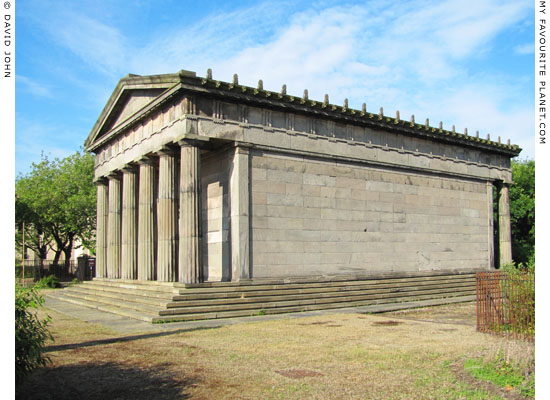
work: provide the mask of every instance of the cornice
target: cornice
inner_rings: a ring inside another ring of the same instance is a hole
[[[424,125],[416,123],[413,115],[410,121],[401,120],[398,111],[395,117],[385,116],[381,107],[379,113],[368,112],[364,103],[361,110],[349,108],[347,98],[342,106],[329,103],[328,94],[323,101],[310,100],[306,89],[302,97],[286,94],[286,85],[283,85],[281,92],[263,90],[263,83],[260,79],[256,88],[240,85],[236,74],[231,83],[212,79],[212,73],[209,69],[205,77],[197,77],[194,72],[182,70],[175,74],[144,76],[130,75],[121,79],[86,141],[85,146],[87,151],[93,151],[113,137],[139,120],[146,117],[162,106],[171,98],[181,93],[195,93],[232,102],[282,111],[308,115],[400,134],[419,137],[466,147],[472,147],[483,151],[502,154],[512,158],[520,154],[521,148],[513,144],[490,140],[489,136],[485,139],[476,134],[475,136],[468,135],[467,131],[463,134],[456,132],[453,125],[452,131],[444,129],[441,122],[438,128],[430,126],[428,119]],[[98,140],[95,140],[113,108],[124,91],[133,88],[161,88],[167,88],[164,93],[112,129]]]

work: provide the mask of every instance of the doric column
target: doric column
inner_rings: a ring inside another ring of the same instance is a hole
[[[500,266],[512,262],[511,232],[510,206],[509,205],[509,187],[507,183],[502,183],[499,188],[499,230],[499,239],[500,261]]]
[[[155,168],[151,159],[143,159],[139,163],[139,180],[138,211],[138,280],[155,280],[155,234],[154,195],[155,173]]]
[[[108,192],[109,205],[108,218],[108,234],[107,263],[107,277],[118,279],[121,277],[121,185],[120,176],[116,175],[110,175],[108,183],[109,187]]]
[[[170,282],[176,280],[177,252],[176,189],[176,153],[169,149],[166,149],[158,152],[159,156],[159,187],[157,211],[158,231],[157,266],[157,280]]]
[[[494,251],[494,231],[493,198],[493,182],[487,182],[487,196],[488,230],[488,269],[493,269],[495,256]]]
[[[96,241],[96,269],[95,274],[97,278],[103,278],[107,277],[107,239],[108,217],[108,187],[107,182],[103,179],[96,181],[97,191],[97,218]]]
[[[123,169],[122,188],[123,186],[122,205],[122,253],[121,257],[122,273],[122,278],[133,280],[137,279],[137,172],[135,168],[129,166]]]
[[[200,150],[196,145],[183,141],[179,143],[181,147],[180,174],[180,201],[179,224],[179,281],[186,283],[198,283],[202,280],[201,228],[200,163]]]
[[[249,148],[239,146],[235,148],[230,178],[230,201],[231,223],[231,244],[232,266],[232,280],[236,281],[250,279],[249,252]]]

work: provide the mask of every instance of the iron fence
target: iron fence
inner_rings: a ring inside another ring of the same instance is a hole
[[[504,336],[534,340],[535,332],[535,298],[534,273],[516,271],[512,272],[477,272],[476,278],[477,322],[477,331],[486,332]]]
[[[44,277],[53,275],[61,282],[67,282],[76,279],[81,280],[91,280],[95,275],[95,258],[82,258],[75,260],[71,260],[67,263],[63,260],[56,263],[52,260],[24,260],[24,269],[20,260],[15,264],[15,277],[21,279],[24,271],[24,279],[31,279],[37,281]]]

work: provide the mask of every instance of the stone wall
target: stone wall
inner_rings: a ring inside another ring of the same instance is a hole
[[[255,278],[376,272],[489,268],[489,228],[492,218],[488,206],[488,190],[486,182],[460,180],[410,173],[377,169],[358,164],[348,164],[281,154],[253,151],[251,155],[251,212],[252,235],[251,240],[253,273]]]

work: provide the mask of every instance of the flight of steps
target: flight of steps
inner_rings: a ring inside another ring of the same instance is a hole
[[[424,300],[435,300],[438,305],[450,302],[475,300],[476,279],[475,272],[449,274],[438,273],[367,277],[348,279],[340,278],[285,281],[279,280],[240,282],[218,282],[189,285],[173,283],[103,279],[95,279],[47,295],[69,302],[153,323],[200,320],[320,310],[361,306],[407,303]]]

